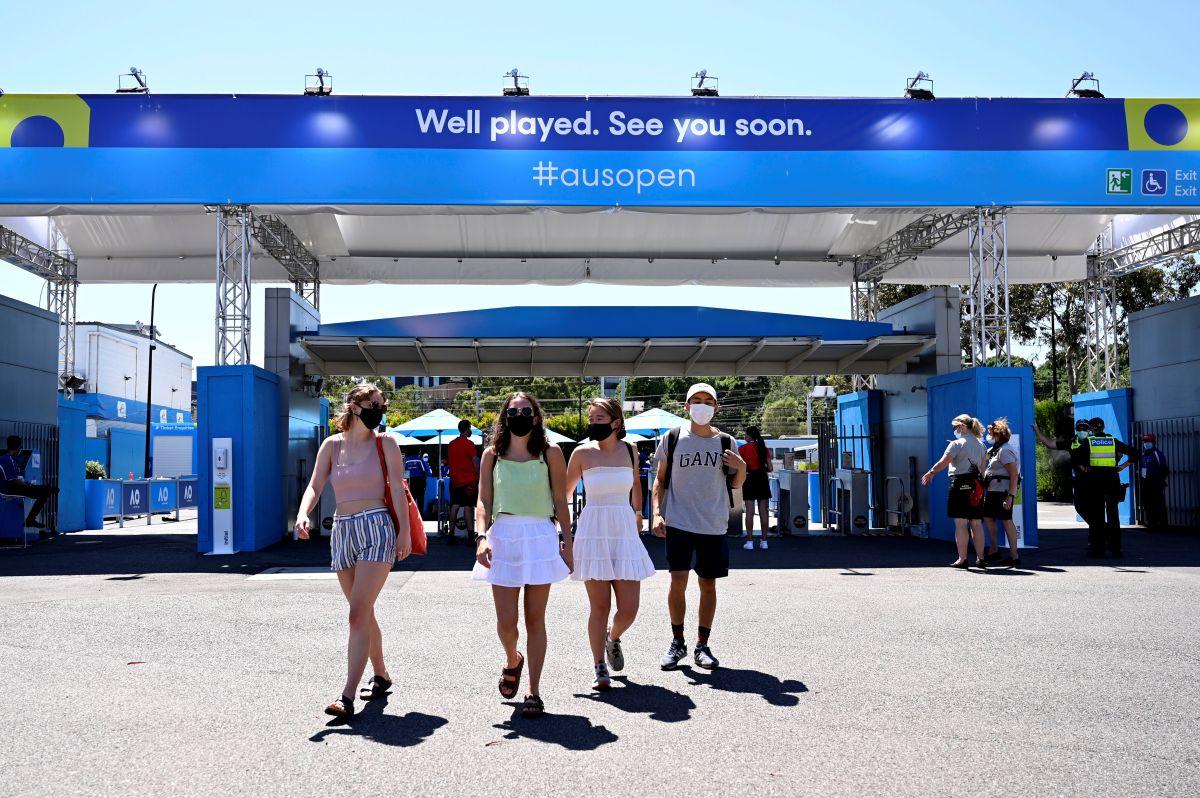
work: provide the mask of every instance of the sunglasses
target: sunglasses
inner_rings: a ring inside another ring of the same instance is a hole
[[[507,417],[512,418],[519,416],[533,417],[533,408],[528,406],[520,408],[511,407],[507,408],[506,413]]]
[[[373,408],[377,409],[386,410],[388,406],[387,402],[385,401],[381,403],[376,402],[366,403],[359,403],[360,408],[367,409]]]

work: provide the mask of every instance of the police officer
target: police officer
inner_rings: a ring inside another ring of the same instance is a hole
[[[1141,502],[1145,512],[1144,523],[1149,529],[1164,530],[1169,527],[1165,493],[1169,470],[1165,456],[1157,446],[1156,436],[1152,434],[1144,434],[1141,439],[1142,450],[1139,465],[1139,487]]]
[[[1103,557],[1107,547],[1117,557],[1121,552],[1121,533],[1117,506],[1122,498],[1122,487],[1118,474],[1128,463],[1118,467],[1118,459],[1121,454],[1130,455],[1134,450],[1114,438],[1103,435],[1104,423],[1101,418],[1078,419],[1075,424],[1075,436],[1070,439],[1052,440],[1033,424],[1033,430],[1039,442],[1050,449],[1068,452],[1071,466],[1074,507],[1088,527],[1088,557]]]

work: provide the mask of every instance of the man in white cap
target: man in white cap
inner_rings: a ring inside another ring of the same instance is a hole
[[[726,535],[733,490],[741,486],[747,471],[733,438],[710,425],[718,406],[716,389],[706,383],[696,383],[686,393],[686,406],[691,422],[669,432],[661,442],[655,456],[656,478],[653,494],[653,533],[666,539],[666,552],[671,579],[668,600],[673,636],[668,652],[659,660],[663,670],[674,670],[688,653],[683,634],[689,569],[695,570],[700,590],[698,635],[693,658],[697,666],[713,670],[720,664],[709,648],[709,636],[716,608],[716,580],[728,574],[729,555]]]

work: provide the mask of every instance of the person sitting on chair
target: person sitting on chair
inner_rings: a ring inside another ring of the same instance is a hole
[[[28,497],[35,500],[25,520],[25,526],[38,528],[44,537],[56,535],[54,528],[47,530],[43,510],[50,496],[57,494],[57,489],[46,485],[31,484],[26,481],[24,463],[17,459],[23,449],[23,442],[20,436],[11,435],[7,438],[5,452],[0,457],[0,493],[12,496]],[[42,520],[38,519],[39,514],[43,515]]]

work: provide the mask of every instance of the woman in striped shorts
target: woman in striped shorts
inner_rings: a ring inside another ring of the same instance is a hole
[[[297,516],[296,531],[300,539],[307,539],[311,530],[310,516],[328,479],[332,484],[337,502],[331,541],[332,565],[350,607],[347,677],[340,697],[327,707],[325,713],[345,719],[355,715],[354,692],[369,659],[375,675],[359,691],[359,698],[371,700],[385,695],[393,684],[383,659],[382,635],[374,614],[374,604],[395,561],[404,559],[412,552],[406,512],[398,513],[399,530],[395,528],[384,502],[385,474],[375,433],[386,411],[386,401],[375,385],[363,382],[350,390],[337,425],[342,432],[326,439],[319,449],[311,480],[302,498]],[[379,436],[390,480],[395,508],[407,508],[403,487],[404,459],[396,442],[390,435]]]

